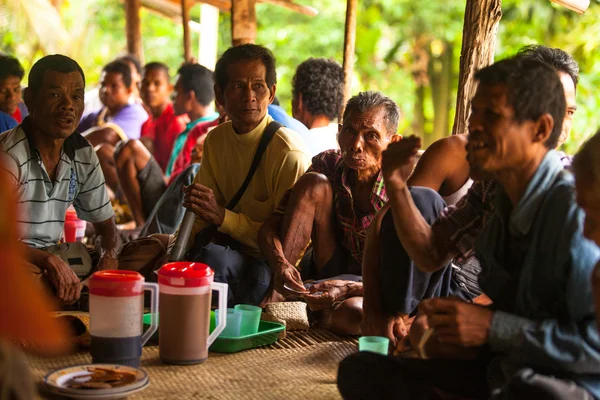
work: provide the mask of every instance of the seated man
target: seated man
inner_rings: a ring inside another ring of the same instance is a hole
[[[142,125],[148,118],[148,114],[139,103],[130,103],[130,97],[134,89],[130,66],[125,61],[113,61],[103,68],[101,76],[100,99],[104,107],[101,111],[89,114],[80,123],[77,129],[93,146],[108,144],[114,147],[120,140],[139,139]]]
[[[319,296],[304,296],[313,309],[335,305],[335,313],[324,317],[331,322],[323,325],[340,333],[359,334],[362,311],[362,283],[347,280],[360,280],[364,244],[367,230],[374,217],[387,201],[387,196],[380,171],[381,155],[389,143],[399,140],[401,136],[395,136],[400,113],[396,104],[390,99],[376,92],[362,92],[348,102],[339,135],[340,150],[326,151],[313,158],[313,164],[306,174],[298,181],[278,211],[285,210],[284,214],[271,217],[261,230],[260,239],[261,247],[274,271],[274,289],[285,296],[294,295],[289,289],[301,292],[304,288],[302,279],[334,279],[315,284],[310,290],[325,292]],[[404,266],[395,268],[402,270],[408,306],[413,310],[421,299],[436,294],[442,273],[424,274],[415,269],[408,257],[401,259],[396,257],[393,261]],[[421,210],[428,219],[434,220],[445,204],[439,199],[435,199],[429,192],[422,194],[423,202]],[[311,258],[299,274],[294,265],[310,239],[313,246]],[[339,275],[347,275],[339,279],[335,279]]]
[[[344,77],[343,68],[335,61],[322,58],[309,58],[298,66],[292,81],[292,115],[309,128],[309,132],[299,132],[308,147],[312,157],[326,150],[338,148],[337,134],[338,128],[337,120],[342,108],[343,99]]]
[[[173,171],[173,164],[168,164],[167,173],[164,173],[156,159],[140,141],[128,141],[116,150],[114,160],[120,184],[135,220],[137,227],[142,227],[153,208],[159,199],[166,190],[168,185],[187,165],[183,165],[179,171]],[[215,114],[212,107],[214,96],[212,85],[212,71],[198,64],[185,64],[178,71],[179,76],[175,86],[173,113],[179,116],[187,114],[192,121],[187,123],[184,129],[177,134],[177,140],[181,141],[197,131],[203,136],[209,128],[216,125],[217,121],[213,118]],[[181,154],[182,146],[174,146],[169,153],[175,161]],[[143,89],[142,93],[146,98],[146,93]]]
[[[0,55],[0,110],[8,114],[19,123],[22,121],[23,116],[19,106],[21,102],[21,81],[24,75],[24,71],[18,60],[16,58],[6,55]]]
[[[196,217],[191,236],[188,240],[189,259],[206,263],[215,271],[215,281],[229,283],[229,305],[241,303],[260,305],[267,294],[271,280],[271,272],[257,244],[258,231],[263,221],[272,213],[284,194],[305,171],[310,162],[301,138],[295,132],[283,127],[279,127],[266,148],[257,169],[239,202],[231,209],[225,208],[243,184],[248,173],[258,145],[265,131],[273,120],[266,112],[275,95],[276,85],[275,58],[267,48],[252,43],[229,48],[216,63],[214,91],[218,101],[224,108],[231,121],[220,125],[209,133],[204,144],[202,163],[193,185],[187,187],[183,205],[194,213]],[[213,241],[203,246],[207,226],[219,229]]]
[[[477,278],[480,268],[473,252],[474,242],[479,233],[486,215],[491,211],[489,197],[496,185],[493,181],[477,181],[460,202],[444,211],[443,215],[432,224],[424,220],[414,206],[408,192],[403,192],[389,203],[393,211],[395,230],[390,233],[398,238],[390,241],[391,248],[397,248],[400,242],[409,255],[420,267],[432,272],[441,268],[453,259],[457,267],[452,274],[452,284],[460,286],[469,297],[476,297],[481,291],[477,284]],[[408,186],[424,186],[437,191],[442,195],[450,195],[469,179],[466,149],[460,146],[466,139],[459,134],[449,138],[444,138],[430,146],[422,156],[408,182]],[[526,46],[519,51],[518,56],[543,62],[556,70],[560,79],[567,106],[557,147],[565,141],[571,131],[574,113],[577,108],[575,95],[579,69],[573,58],[562,50],[543,46]],[[387,315],[377,304],[382,295],[376,286],[371,292],[366,282],[363,334],[384,335],[394,330],[389,325],[404,325],[404,316]],[[388,148],[389,160],[394,160],[406,171],[412,170],[413,157],[420,145],[420,139],[406,138]],[[372,276],[377,277],[379,230],[369,234],[375,251],[364,256],[368,261],[366,268]],[[384,218],[390,219],[385,208],[374,221],[379,225]],[[559,153],[564,166],[570,166],[569,157]],[[389,337],[394,341],[401,338]],[[375,304],[374,309],[368,304]]]
[[[141,97],[151,114],[148,119],[142,126],[140,140],[156,160],[163,171],[166,169],[174,142],[178,134],[184,131],[186,123],[190,121],[186,115],[176,115],[170,97],[173,90],[173,86],[170,81],[169,68],[164,63],[152,62],[144,65],[144,73],[141,85]]]
[[[29,246],[27,254],[31,269],[37,277],[49,280],[58,301],[63,305],[75,302],[80,296],[81,285],[76,275],[62,259],[47,252],[44,248],[58,243],[62,239],[66,210],[72,203],[79,217],[93,224],[97,234],[102,237],[101,243],[102,251],[97,269],[116,269],[119,242],[111,205],[106,192],[98,160],[92,146],[79,134],[74,132],[83,112],[85,82],[82,68],[73,60],[63,55],[51,55],[43,58],[34,64],[29,75],[29,85],[24,94],[25,101],[31,114],[17,127],[0,135],[1,152],[5,162],[3,166],[14,179],[13,184],[21,209],[19,224],[20,240]]]
[[[344,398],[386,398],[401,393],[408,398],[433,398],[441,392],[477,399],[495,399],[548,398],[557,399],[600,397],[600,338],[597,331],[589,276],[599,255],[598,248],[582,237],[581,220],[583,214],[575,202],[573,178],[563,168],[560,158],[554,150],[560,135],[566,104],[561,82],[554,69],[539,61],[517,57],[483,68],[475,76],[479,83],[472,105],[469,123],[468,160],[474,175],[489,177],[497,182],[497,189],[492,193],[493,211],[488,214],[476,242],[475,250],[482,267],[479,284],[493,302],[490,308],[467,303],[457,299],[430,299],[422,302],[420,309],[426,317],[424,326],[429,332],[416,340],[422,358],[433,357],[429,360],[396,358],[367,353],[353,354],[340,364],[338,386]],[[400,170],[384,155],[384,175],[391,201],[409,189]]]
[[[302,134],[308,131],[308,128],[302,123],[293,117],[287,114],[284,108],[279,105],[279,100],[275,97],[272,104],[268,105],[268,114],[276,121],[280,123],[284,126],[300,134]]]

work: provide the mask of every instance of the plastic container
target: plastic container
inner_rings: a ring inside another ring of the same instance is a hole
[[[85,232],[87,224],[85,221],[79,219],[75,210],[71,207],[66,210],[63,236],[66,243],[81,242],[85,236]]]
[[[134,271],[118,270],[107,270],[94,273],[89,280],[89,308],[91,343],[90,350],[93,363],[108,363],[139,367],[142,347],[156,330],[159,322],[150,320],[151,324],[148,330],[144,334],[142,323],[143,318],[144,290],[149,290],[152,294],[151,310],[156,314],[158,298],[158,286],[154,283],[145,283],[143,276]]]
[[[239,335],[244,336],[251,335],[257,333],[259,326],[262,310],[260,307],[251,305],[243,304],[234,305],[234,309],[239,311],[242,313],[241,320],[240,331]]]
[[[231,308],[227,308],[227,322],[225,328],[219,336],[234,337],[240,336],[240,331],[242,320],[242,311]],[[217,317],[218,320],[218,314]]]
[[[272,344],[276,342],[280,333],[285,329],[284,325],[278,323],[265,321],[260,321],[258,332],[252,335],[233,337],[228,337],[221,335],[217,337],[209,349],[211,352],[228,353],[232,353]],[[211,324],[210,328],[211,334],[214,330],[216,325],[215,321],[214,312],[211,312]],[[144,325],[149,324],[151,316],[151,314],[144,314]],[[158,340],[158,333],[151,339]]]
[[[159,355],[162,361],[173,364],[186,365],[202,363],[208,358],[208,348],[225,327],[226,323],[226,301],[228,288],[226,284],[213,281],[214,273],[207,264],[191,262],[174,262],[163,265],[158,272],[158,280],[160,295],[160,304],[159,308],[161,323],[159,327]],[[210,320],[211,290],[218,290],[219,314],[219,322],[214,331],[210,334]]]
[[[210,347],[210,351],[221,353],[232,353],[272,344],[276,342],[280,333],[285,329],[284,325],[278,323],[266,321],[260,321],[258,331],[254,334],[236,337],[229,337],[219,336]]]
[[[385,337],[375,336],[364,336],[359,338],[359,351],[365,351],[372,352],[384,355],[388,355],[389,343],[389,339]]]

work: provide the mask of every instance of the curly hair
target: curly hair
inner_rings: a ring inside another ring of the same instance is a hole
[[[292,80],[292,94],[296,100],[301,93],[302,97],[302,104],[312,116],[325,115],[328,119],[333,120],[337,118],[342,107],[343,100],[344,74],[342,66],[335,61],[322,58],[309,58],[298,66],[295,74]]]

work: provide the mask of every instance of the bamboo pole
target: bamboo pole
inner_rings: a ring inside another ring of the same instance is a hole
[[[255,7],[256,0],[232,0],[231,11],[232,46],[236,46],[249,43],[254,43],[256,37],[257,27],[257,23]]]
[[[191,34],[189,25],[190,19],[190,8],[187,0],[181,0],[182,13],[183,35],[184,54],[184,58],[185,62],[189,62],[192,58],[191,43]]]
[[[141,22],[140,18],[141,0],[125,0],[126,27],[127,49],[129,53],[135,55],[141,62],[143,59],[143,53],[141,31]]]
[[[344,70],[344,97],[343,106],[340,112],[339,119],[341,123],[346,102],[350,99],[352,91],[352,87],[353,71],[355,56],[356,27],[357,21],[357,8],[358,0],[347,0],[345,31],[343,68]]]
[[[494,59],[495,44],[498,27],[502,14],[501,8],[502,0],[467,0],[465,11],[462,48],[461,49],[459,79],[457,95],[456,111],[452,134],[460,134],[467,133],[468,121],[471,100],[475,93],[476,85],[474,78],[476,71],[492,63]]]

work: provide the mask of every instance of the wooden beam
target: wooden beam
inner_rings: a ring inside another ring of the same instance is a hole
[[[191,34],[189,25],[190,19],[190,5],[187,0],[181,0],[182,17],[183,33],[184,58],[185,62],[189,62],[192,58],[191,43]]]
[[[140,11],[141,9],[141,0],[125,0],[126,29],[127,45],[128,53],[135,55],[143,63],[143,53],[141,29]]]
[[[318,15],[318,11],[316,8],[309,6],[297,4],[289,0],[259,0],[260,2],[272,4],[287,8],[293,11],[309,16],[314,16]]]
[[[347,0],[345,31],[343,68],[344,70],[344,96],[343,105],[339,116],[339,120],[341,123],[346,102],[350,99],[352,91],[353,69],[355,57],[356,26],[357,20],[357,6],[358,0]]]
[[[232,0],[231,15],[232,37],[232,45],[235,46],[248,43],[254,43],[256,37],[257,25],[255,6],[256,0]]]
[[[475,93],[476,85],[474,78],[476,71],[494,62],[495,43],[498,27],[502,14],[501,10],[502,0],[467,0],[463,31],[463,39],[460,60],[460,66],[456,110],[452,134],[459,134],[467,133],[468,119],[470,108],[470,102]]]

